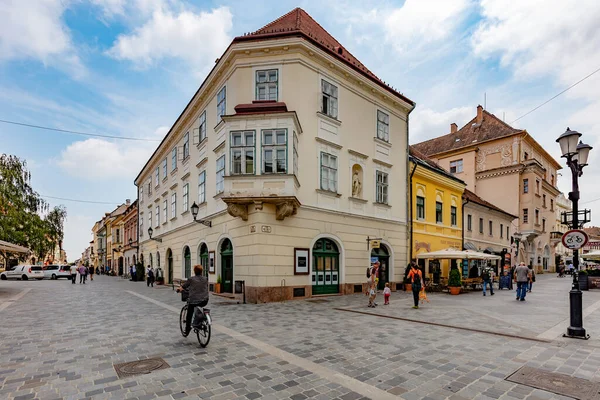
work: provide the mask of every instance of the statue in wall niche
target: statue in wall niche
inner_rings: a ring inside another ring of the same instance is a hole
[[[355,170],[353,175],[352,186],[352,196],[358,198],[360,197],[362,187],[362,183],[361,183],[359,174],[358,170]]]

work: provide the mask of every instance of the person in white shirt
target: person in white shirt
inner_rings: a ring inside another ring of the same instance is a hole
[[[76,284],[76,280],[78,267],[76,265],[72,265],[70,268],[70,269],[72,284]]]

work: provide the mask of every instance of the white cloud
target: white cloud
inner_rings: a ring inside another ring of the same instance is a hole
[[[453,108],[442,112],[438,112],[428,108],[421,108],[417,107],[411,116],[410,123],[410,128],[411,144],[418,143],[422,141],[450,133],[450,123],[456,123],[459,129],[471,119],[475,116],[476,109],[473,107],[463,107]]]
[[[130,18],[135,18],[146,17],[154,11],[163,7],[166,7],[169,2],[179,5],[178,0],[91,0],[92,4],[100,8],[103,12],[104,16],[110,18],[118,16]]]
[[[20,59],[32,59],[40,61],[44,64],[66,71],[76,77],[80,77],[85,73],[85,69],[75,51],[71,40],[69,31],[62,20],[62,16],[68,4],[68,1],[54,0],[33,0],[29,1],[15,0],[5,0],[0,2],[0,61],[4,61]]]
[[[193,70],[199,71],[204,69],[207,63],[211,62],[221,54],[231,40],[230,33],[232,26],[232,15],[228,7],[221,7],[208,12],[202,12],[196,13],[189,11],[174,12],[163,8],[155,10],[148,21],[128,35],[120,35],[107,53],[116,59],[132,61],[137,67],[146,67],[161,59],[168,58],[178,58],[187,61]]]

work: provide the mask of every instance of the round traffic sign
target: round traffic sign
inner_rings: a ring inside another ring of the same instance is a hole
[[[572,250],[577,250],[583,247],[588,243],[589,239],[587,234],[582,230],[570,230],[565,233],[562,237],[562,242],[565,247]]]

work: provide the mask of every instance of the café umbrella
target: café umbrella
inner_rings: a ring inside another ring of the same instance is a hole
[[[596,261],[600,260],[600,250],[596,250],[586,254],[582,254],[580,257],[587,260],[592,260]]]
[[[501,260],[502,257],[491,254],[470,250],[459,250],[455,248],[447,248],[447,249],[425,253],[419,254],[417,256],[418,259],[451,259],[474,260]]]

